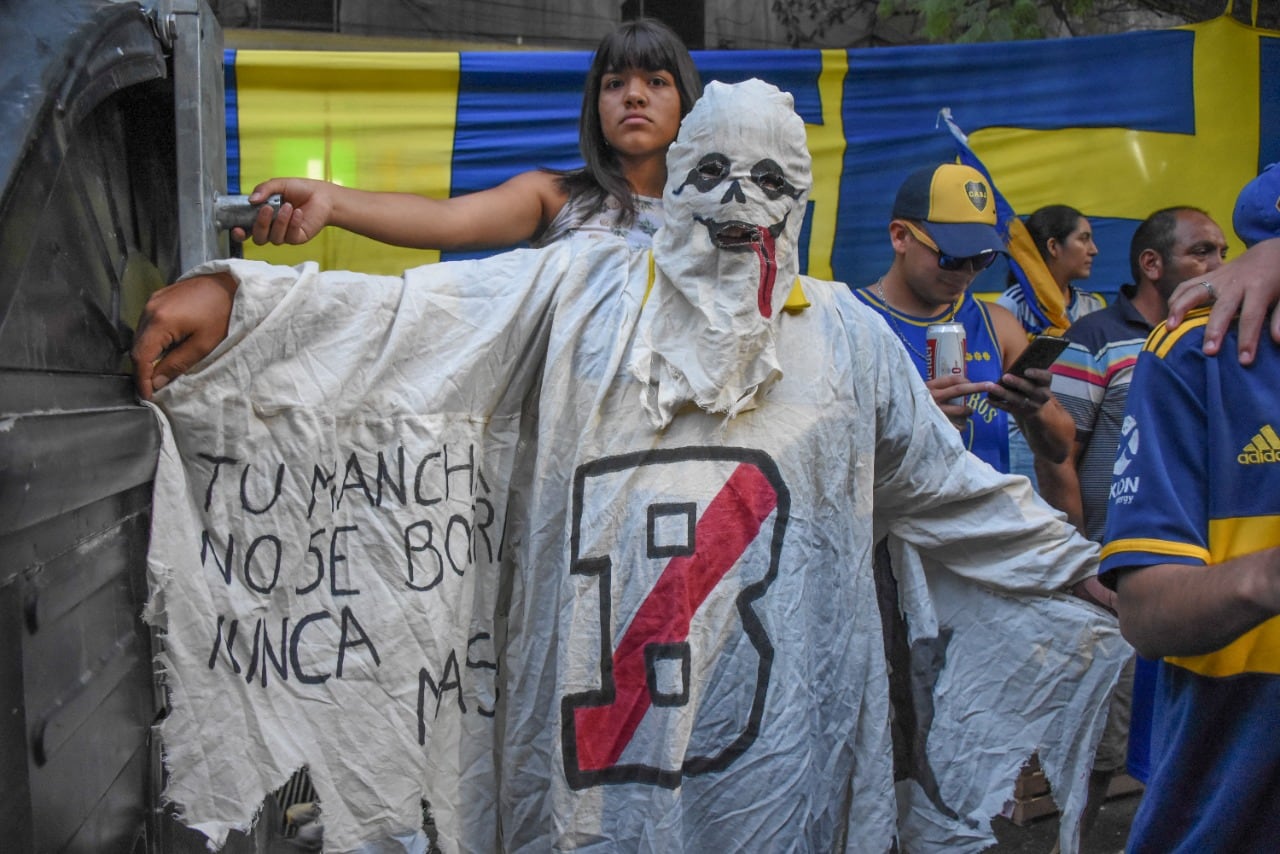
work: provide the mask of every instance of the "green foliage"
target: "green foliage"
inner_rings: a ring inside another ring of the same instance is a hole
[[[822,38],[829,27],[845,23],[861,3],[857,0],[772,0],[771,9],[785,29],[790,47],[804,46]]]
[[[831,27],[857,20],[856,15],[868,16],[873,10],[881,20],[900,15],[913,15],[916,26],[907,42],[929,41],[945,43],[1018,40],[1046,37],[1046,26],[1056,34],[1079,34],[1114,31],[1133,15],[1159,13],[1189,22],[1207,20],[1223,14],[1229,0],[772,0],[771,9],[786,31],[791,46],[811,46],[822,39]],[[1259,9],[1259,26],[1280,27],[1280,0],[1235,0],[1235,18],[1247,22],[1250,8]],[[1111,20],[1111,28],[1098,26],[1099,20]],[[902,36],[895,31],[895,40]]]
[[[880,0],[878,10],[881,17],[902,13],[917,13],[921,17],[923,37],[934,42],[965,43],[1042,38],[1045,34],[1039,16],[1040,4],[1034,0]],[[1092,0],[1061,0],[1057,5],[1069,14],[1079,14],[1092,8]]]

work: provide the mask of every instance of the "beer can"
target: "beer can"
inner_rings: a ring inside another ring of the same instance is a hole
[[[941,376],[958,375],[965,376],[966,336],[963,324],[955,322],[931,324],[926,330],[926,356],[927,378],[931,380]],[[963,403],[962,396],[947,401],[954,404]]]

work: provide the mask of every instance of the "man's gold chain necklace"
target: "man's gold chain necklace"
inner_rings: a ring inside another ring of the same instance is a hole
[[[915,355],[927,364],[928,360],[926,355],[916,348],[905,334],[894,315],[893,308],[887,298],[882,285],[883,276],[874,283],[874,288],[882,302],[889,311],[885,312],[897,335],[906,347]],[[963,296],[954,302],[946,316],[935,322],[949,322],[953,321]]]

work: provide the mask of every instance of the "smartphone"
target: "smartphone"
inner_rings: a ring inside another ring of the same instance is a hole
[[[1069,346],[1068,341],[1060,337],[1042,335],[1033,338],[1026,349],[1005,372],[1024,378],[1028,369],[1047,369],[1055,362],[1060,354]]]

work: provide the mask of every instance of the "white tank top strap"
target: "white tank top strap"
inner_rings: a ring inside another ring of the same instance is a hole
[[[629,227],[620,224],[621,206],[616,198],[610,196],[602,209],[587,218],[582,215],[586,206],[582,196],[576,196],[567,202],[538,240],[530,242],[533,247],[539,248],[569,237],[604,238],[621,239],[631,246],[641,248],[651,247],[652,237],[662,222],[663,206],[662,199],[644,196],[635,196],[636,215]]]

